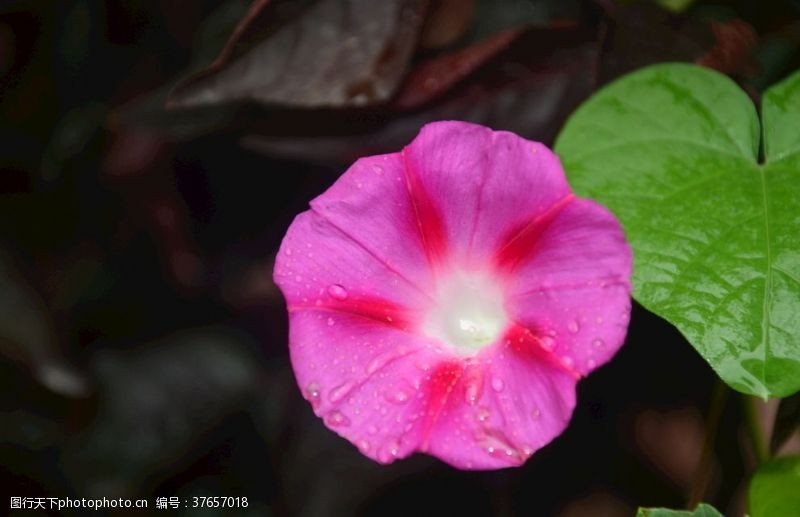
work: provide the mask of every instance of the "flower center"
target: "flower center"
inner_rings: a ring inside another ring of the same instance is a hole
[[[458,272],[453,274],[440,284],[436,296],[436,304],[426,318],[423,329],[426,334],[443,342],[460,354],[472,355],[485,346],[495,341],[506,327],[508,320],[503,304],[504,298],[502,290],[497,280],[486,274],[473,272]]]

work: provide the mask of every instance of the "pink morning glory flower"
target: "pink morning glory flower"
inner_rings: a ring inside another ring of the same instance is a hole
[[[619,223],[605,207],[573,195],[557,157],[543,145],[511,134],[464,122],[439,122],[426,125],[410,145],[396,153],[359,159],[332,187],[311,202],[311,209],[296,217],[284,239],[275,264],[275,280],[286,297],[290,319],[290,355],[302,393],[325,424],[379,463],[388,463],[421,450],[461,469],[493,469],[519,465],[566,429],[574,407],[577,381],[613,357],[625,338],[630,312],[631,252]]]

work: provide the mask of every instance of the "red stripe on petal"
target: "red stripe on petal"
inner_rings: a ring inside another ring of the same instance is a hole
[[[447,245],[447,239],[442,216],[437,206],[419,178],[419,174],[408,159],[404,150],[402,154],[405,166],[405,178],[414,212],[416,222],[425,252],[431,265],[441,264],[446,255]]]
[[[580,374],[574,369],[570,358],[557,355],[553,350],[555,343],[554,338],[543,333],[535,332],[516,323],[510,326],[503,337],[503,341],[508,348],[517,356],[530,360],[543,361],[556,367],[562,370],[576,378],[580,378]]]
[[[428,395],[427,406],[424,419],[422,425],[422,437],[420,450],[424,452],[428,449],[428,442],[431,431],[447,403],[450,395],[461,378],[464,372],[464,367],[460,362],[452,361],[448,361],[437,365],[432,373],[428,382]]]
[[[562,198],[543,213],[509,232],[508,237],[502,241],[505,242],[495,254],[495,264],[499,269],[512,270],[533,252],[541,235],[551,222],[567,204],[574,200],[574,195],[570,193]]]
[[[293,304],[288,307],[288,311],[312,310],[328,311],[354,315],[387,325],[407,332],[412,324],[414,318],[408,310],[398,305],[386,300],[375,298],[349,296],[345,301],[332,298],[322,299],[313,304]]]

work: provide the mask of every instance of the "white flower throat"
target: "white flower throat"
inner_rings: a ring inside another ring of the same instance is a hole
[[[497,340],[506,327],[508,320],[504,306],[504,296],[500,284],[487,273],[471,272],[457,272],[446,278],[438,287],[436,295],[436,304],[426,318],[423,329],[426,334],[447,344],[455,351],[464,355],[472,355],[485,346]]]

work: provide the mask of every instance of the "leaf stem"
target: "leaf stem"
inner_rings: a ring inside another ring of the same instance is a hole
[[[688,500],[687,509],[692,510],[703,501],[709,484],[712,472],[712,463],[716,438],[727,399],[728,392],[727,385],[718,377],[713,387],[704,429],[705,433],[702,451],[695,473]]]
[[[769,459],[769,454],[764,436],[759,423],[758,413],[756,405],[758,400],[756,397],[748,395],[742,395],[742,402],[744,413],[744,417],[748,435],[756,460],[756,465],[763,463]]]

